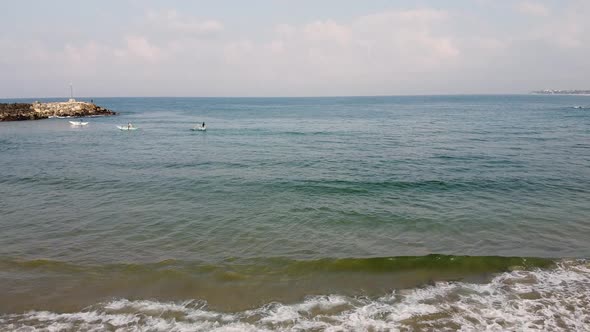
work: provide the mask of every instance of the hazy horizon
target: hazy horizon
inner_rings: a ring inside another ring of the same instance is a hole
[[[187,3],[180,1],[104,1],[100,3],[82,3],[69,0],[50,2],[28,0],[0,5],[6,15],[0,24],[0,44],[4,45],[0,57],[0,99],[69,97],[69,84],[73,82],[75,95],[102,97],[307,97],[523,94],[542,89],[590,89],[590,21],[590,5],[587,1],[527,0],[515,1],[459,0],[441,4],[433,0],[411,1],[309,1],[262,0],[243,2],[206,0]]]
[[[531,92],[526,93],[458,93],[438,94],[434,93],[430,94],[402,94],[380,95],[318,95],[312,96],[304,95],[282,96],[231,96],[160,96],[156,95],[152,96],[143,96],[139,95],[133,96],[75,96],[73,98],[79,101],[84,101],[92,99],[143,98],[155,98],[202,99],[284,99],[326,98],[378,98],[401,97],[459,97],[463,96],[467,97],[471,96],[475,97],[482,96],[520,96],[535,95]],[[46,100],[60,99],[69,100],[70,96],[39,96],[17,97],[0,97],[0,100],[28,100],[35,99]],[[555,94],[562,96],[587,96],[583,94]]]

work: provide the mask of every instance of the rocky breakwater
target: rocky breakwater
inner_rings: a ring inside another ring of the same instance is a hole
[[[93,103],[70,100],[66,102],[55,102],[45,103],[35,102],[31,104],[25,103],[16,103],[4,104],[0,103],[0,121],[9,121],[32,120],[45,119],[51,117],[77,117],[92,116],[115,115],[116,112],[100,107]]]

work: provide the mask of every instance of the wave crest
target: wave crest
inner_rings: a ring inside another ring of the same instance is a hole
[[[527,271],[523,270],[501,273],[487,283],[441,282],[426,287],[401,290],[377,298],[349,297],[341,295],[309,296],[302,302],[293,304],[271,303],[255,309],[231,313],[219,312],[209,308],[204,301],[166,302],[119,299],[95,305],[81,312],[61,313],[38,311],[0,316],[0,329],[99,330],[202,331],[270,331],[330,330],[334,331],[351,330],[498,330],[585,330],[590,323],[590,265],[584,261],[561,261],[555,269]]]

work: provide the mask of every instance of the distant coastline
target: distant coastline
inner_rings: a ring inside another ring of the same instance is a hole
[[[535,94],[556,95],[590,95],[590,90],[556,90],[547,89],[543,90],[533,91],[530,93]]]

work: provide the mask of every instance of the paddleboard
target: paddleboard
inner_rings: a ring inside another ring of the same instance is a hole
[[[76,121],[69,121],[70,124],[74,126],[84,126],[88,125],[88,122]]]
[[[117,126],[118,129],[123,130],[136,130],[139,128],[135,127],[121,126]]]

